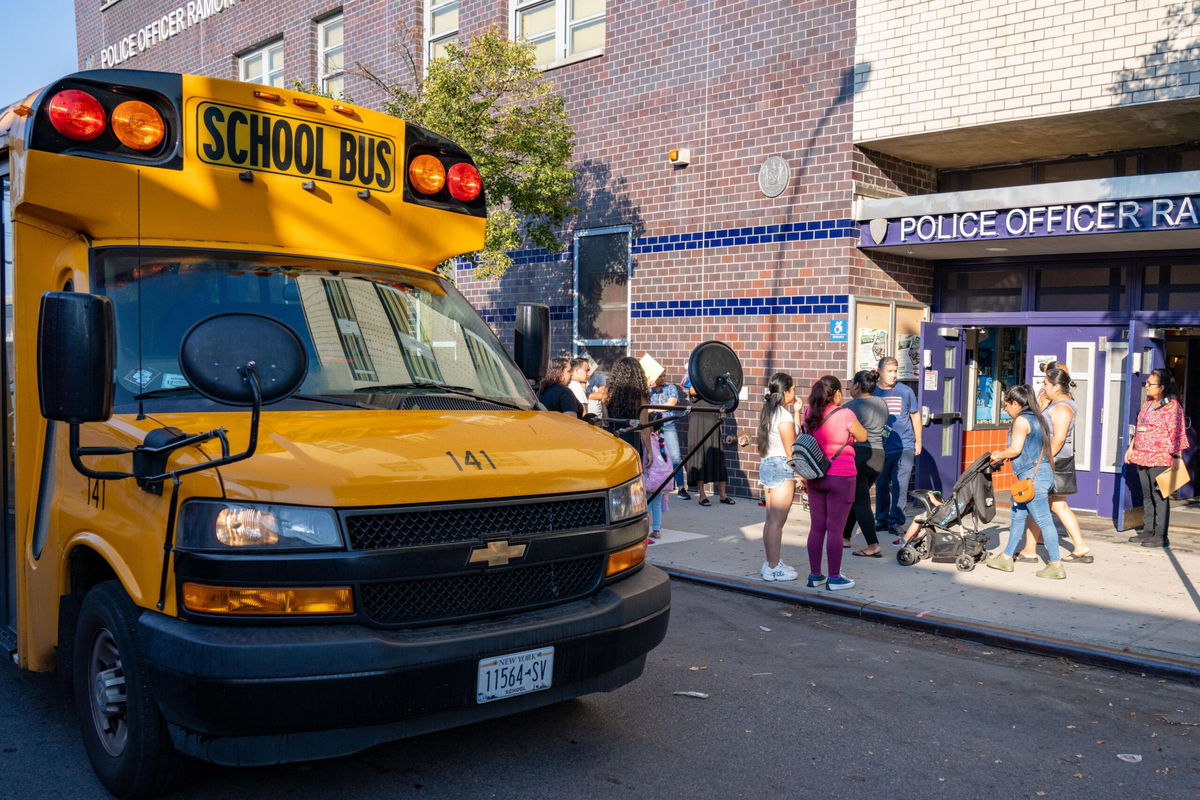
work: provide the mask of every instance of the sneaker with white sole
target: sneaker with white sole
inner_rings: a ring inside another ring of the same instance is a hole
[[[841,576],[829,577],[826,584],[827,589],[833,591],[848,589],[852,588],[855,584],[854,580]]]
[[[780,561],[772,568],[765,560],[760,571],[763,579],[767,581],[788,581],[795,580],[798,574],[793,568]]]
[[[809,588],[818,588],[824,584],[826,580],[826,576],[818,573],[810,573],[808,576],[806,586]]]

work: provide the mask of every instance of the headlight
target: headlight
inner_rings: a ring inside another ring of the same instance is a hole
[[[336,517],[331,509],[278,505],[230,503],[218,501],[189,501],[181,508],[178,539],[180,547],[199,550],[250,549],[274,550],[283,549],[330,549],[344,547]]]
[[[638,477],[627,483],[609,490],[609,516],[610,522],[616,522],[645,513],[647,507],[645,487],[642,478]]]

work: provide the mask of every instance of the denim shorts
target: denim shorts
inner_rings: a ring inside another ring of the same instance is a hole
[[[784,481],[795,481],[795,474],[784,457],[775,456],[763,459],[760,465],[759,482],[768,489],[774,489],[780,486]]]

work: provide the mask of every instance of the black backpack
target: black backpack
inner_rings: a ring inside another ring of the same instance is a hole
[[[831,461],[825,454],[822,447],[812,434],[839,410],[847,410],[839,407],[828,414],[810,432],[805,430],[795,439],[792,449],[792,457],[788,462],[797,475],[807,480],[817,479],[825,477],[831,465]],[[833,459],[836,459],[850,442],[849,438],[834,454]]]

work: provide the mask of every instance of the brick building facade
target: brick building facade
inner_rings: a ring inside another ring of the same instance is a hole
[[[895,159],[873,157],[853,146],[855,14],[854,2],[715,2],[697,0],[646,4],[608,0],[602,49],[562,60],[545,72],[565,98],[575,130],[580,214],[563,234],[564,252],[520,251],[513,269],[500,280],[476,281],[465,267],[458,272],[459,286],[507,342],[517,302],[536,301],[551,305],[555,351],[588,350],[586,345],[573,346],[576,317],[597,311],[576,308],[574,298],[576,242],[599,230],[629,237],[626,346],[630,354],[652,353],[678,381],[692,346],[707,339],[726,340],[742,357],[750,390],[737,415],[739,429],[752,433],[758,410],[758,390],[773,371],[790,371],[804,385],[821,374],[847,372],[846,345],[830,341],[830,321],[845,318],[852,294],[929,303],[931,283],[927,268],[899,256],[870,259],[859,251],[850,209],[858,188],[872,196],[931,189],[929,172]],[[377,107],[383,93],[359,74],[365,70],[390,81],[405,81],[404,28],[425,25],[423,2],[238,0],[194,5],[171,0],[119,0],[104,7],[92,0],[77,2],[80,66],[100,67],[106,47],[151,25],[144,50],[116,66],[239,77],[239,55],[282,41],[283,77],[309,84],[318,82],[318,24],[340,12],[344,25],[345,93],[356,102]],[[456,33],[462,39],[488,26],[514,24],[507,0],[459,0]],[[757,453],[730,453],[732,491],[745,495],[752,486]],[[759,170],[771,156],[786,161],[787,188],[771,198],[759,186]],[[675,167],[666,156],[675,147],[690,150],[690,164]]]

